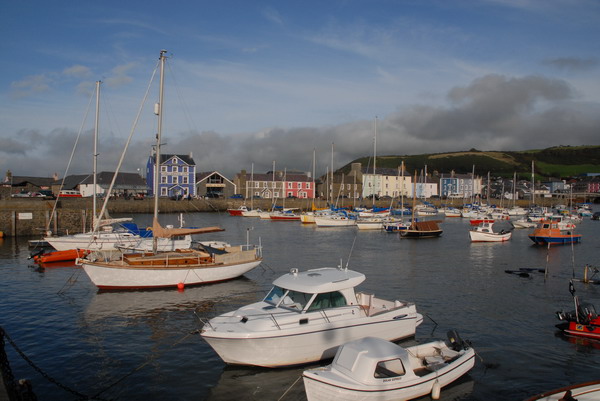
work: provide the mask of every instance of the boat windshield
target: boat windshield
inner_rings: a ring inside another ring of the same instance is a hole
[[[276,286],[274,286],[264,299],[264,302],[268,303],[275,306],[281,306],[298,310],[299,311],[303,310],[306,305],[313,295],[311,294],[289,290]]]
[[[306,305],[311,298],[313,294],[308,294],[306,293],[289,290],[284,296],[280,304],[282,306],[295,309],[299,311],[303,310]]]
[[[286,290],[276,286],[274,286],[264,299],[264,302],[266,302],[275,306],[279,303],[283,296]]]

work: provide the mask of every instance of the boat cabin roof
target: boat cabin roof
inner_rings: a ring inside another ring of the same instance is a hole
[[[349,377],[361,383],[376,383],[377,379],[375,373],[379,362],[399,359],[402,361],[404,369],[410,369],[408,353],[405,349],[389,341],[374,337],[365,337],[358,340],[352,341],[345,344],[340,347],[333,362],[335,369]]]
[[[365,275],[355,271],[329,267],[315,269],[299,272],[293,268],[291,272],[280,277],[273,282],[275,286],[299,292],[308,293],[323,293],[342,290],[355,287],[366,279]]]

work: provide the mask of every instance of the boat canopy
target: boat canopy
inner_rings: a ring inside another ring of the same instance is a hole
[[[355,287],[365,280],[365,275],[355,271],[329,267],[316,269],[300,272],[293,268],[291,272],[280,277],[273,282],[274,286],[299,292],[310,294],[332,292]]]
[[[215,226],[200,228],[163,228],[155,217],[152,228],[153,236],[159,238],[171,238],[175,236],[189,235],[198,234],[209,233],[213,232],[224,231],[224,229]]]
[[[387,370],[393,370],[396,376],[401,376],[406,373],[405,369],[410,369],[408,353],[405,349],[391,342],[379,338],[371,337],[364,337],[364,338],[347,343],[340,347],[333,363],[335,369],[360,383],[369,384],[377,384],[379,378],[376,371],[381,366],[380,362],[387,362]]]

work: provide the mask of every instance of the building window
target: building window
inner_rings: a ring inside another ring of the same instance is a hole
[[[167,166],[161,166],[161,172],[162,172],[166,173],[167,171]]]
[[[189,167],[187,166],[183,166],[182,168],[182,172],[186,173],[189,172]]]
[[[167,177],[165,176],[161,176],[161,182],[162,184],[166,184],[167,182]]]
[[[188,184],[189,182],[189,177],[187,176],[182,176],[181,179],[181,183],[184,184]]]
[[[161,196],[167,196],[168,190],[166,187],[162,187],[161,190]]]
[[[292,182],[288,182],[288,189],[292,189],[293,187],[293,183]]]
[[[173,176],[172,179],[172,183],[174,184],[178,184],[178,176]]]

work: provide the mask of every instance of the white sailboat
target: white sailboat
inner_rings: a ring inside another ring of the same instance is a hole
[[[74,234],[74,235],[55,236],[49,235],[43,239],[58,251],[64,251],[76,249],[97,250],[115,250],[118,244],[132,245],[136,243],[140,240],[140,236],[121,228],[115,228],[114,225],[121,222],[133,220],[131,218],[111,219],[102,220],[97,214],[97,156],[98,154],[97,149],[99,126],[100,96],[100,87],[101,81],[96,81],[96,110],[94,130],[93,171],[93,203],[92,207],[93,219],[93,228],[90,232]]]
[[[152,252],[136,253],[130,254],[113,252],[109,255],[103,252],[93,252],[85,258],[77,261],[94,284],[101,289],[128,289],[170,287],[181,287],[187,285],[212,283],[238,277],[258,266],[262,261],[261,247],[248,244],[239,246],[226,246],[218,251],[210,246],[204,246],[197,249],[185,249],[162,252],[158,250],[158,238],[172,238],[178,236],[224,231],[218,227],[211,227],[191,229],[181,228],[163,228],[158,221],[158,206],[160,166],[159,166],[162,129],[162,109],[164,94],[164,65],[167,58],[163,49],[160,53],[160,82],[159,101],[154,109],[158,119],[158,129],[155,158],[154,194],[153,247]]]

